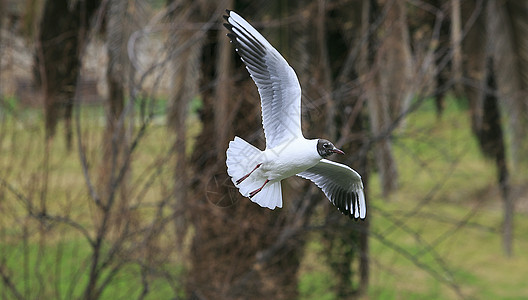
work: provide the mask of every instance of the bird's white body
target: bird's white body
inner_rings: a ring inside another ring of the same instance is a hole
[[[280,181],[284,179],[305,171],[320,162],[322,158],[317,151],[317,140],[310,140],[302,138],[297,138],[283,143],[275,147],[261,151],[248,143],[239,137],[235,137],[234,141],[231,142],[227,151],[227,159],[228,173],[231,177],[233,182],[239,189],[242,195],[249,197],[250,193],[259,188],[267,179],[269,182],[264,187],[262,191],[255,195],[251,200],[262,206],[270,208],[282,207],[282,196],[280,192]],[[236,180],[251,172],[251,175],[238,184]]]
[[[271,149],[267,149],[262,152],[263,160],[262,166],[257,170],[261,170],[262,176],[272,181],[278,181],[293,176],[310,168],[316,165],[322,158],[317,151],[317,140],[310,140],[302,138],[299,138],[294,140],[286,142],[278,146]]]
[[[341,212],[354,219],[364,219],[366,215],[366,207],[361,176],[348,166],[324,159],[333,153],[344,154],[331,143],[323,139],[305,139],[301,130],[301,88],[295,72],[280,54],[261,34],[239,15],[232,11],[227,11],[225,27],[230,31],[228,35],[236,45],[236,49],[257,87],[261,98],[262,120],[266,141],[266,148],[263,152],[239,137],[230,142],[226,154],[227,172],[242,195],[261,206],[272,209],[282,206],[281,180],[296,175],[314,182]]]

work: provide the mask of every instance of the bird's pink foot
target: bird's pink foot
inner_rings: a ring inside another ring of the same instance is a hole
[[[264,188],[264,187],[269,181],[267,178],[266,180],[262,186],[256,190],[251,192],[250,191],[249,198],[252,198],[254,196]]]
[[[256,165],[254,169],[247,174],[240,178],[241,179],[236,180],[236,184],[238,185],[239,184],[247,178],[258,168],[263,164],[261,163],[260,163]]]

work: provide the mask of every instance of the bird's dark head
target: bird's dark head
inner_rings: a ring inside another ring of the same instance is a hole
[[[317,145],[317,150],[319,154],[322,158],[325,158],[333,154],[333,153],[337,153],[343,155],[344,153],[343,151],[337,148],[329,141],[325,139],[319,139]]]

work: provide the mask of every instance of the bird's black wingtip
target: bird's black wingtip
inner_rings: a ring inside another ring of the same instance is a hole
[[[223,15],[223,17],[227,23],[230,16],[231,10],[227,9],[226,8],[225,13],[227,14]],[[225,24],[224,25],[225,27]]]
[[[223,23],[223,26],[231,32],[232,32],[232,30],[233,26],[231,24],[227,23]]]
[[[225,11],[226,15],[224,15],[224,17],[226,20],[230,17],[232,13],[237,13],[233,10],[227,9]]]
[[[236,42],[236,36],[230,32],[231,33],[227,33],[226,36],[230,38],[231,42]]]

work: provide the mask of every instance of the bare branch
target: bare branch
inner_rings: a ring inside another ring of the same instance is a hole
[[[13,296],[17,299],[21,299],[19,300],[25,299],[25,298],[17,289],[14,283],[12,282],[11,277],[8,273],[6,269],[6,267],[4,262],[3,259],[0,265],[0,276],[4,284],[8,291],[10,291]]]

